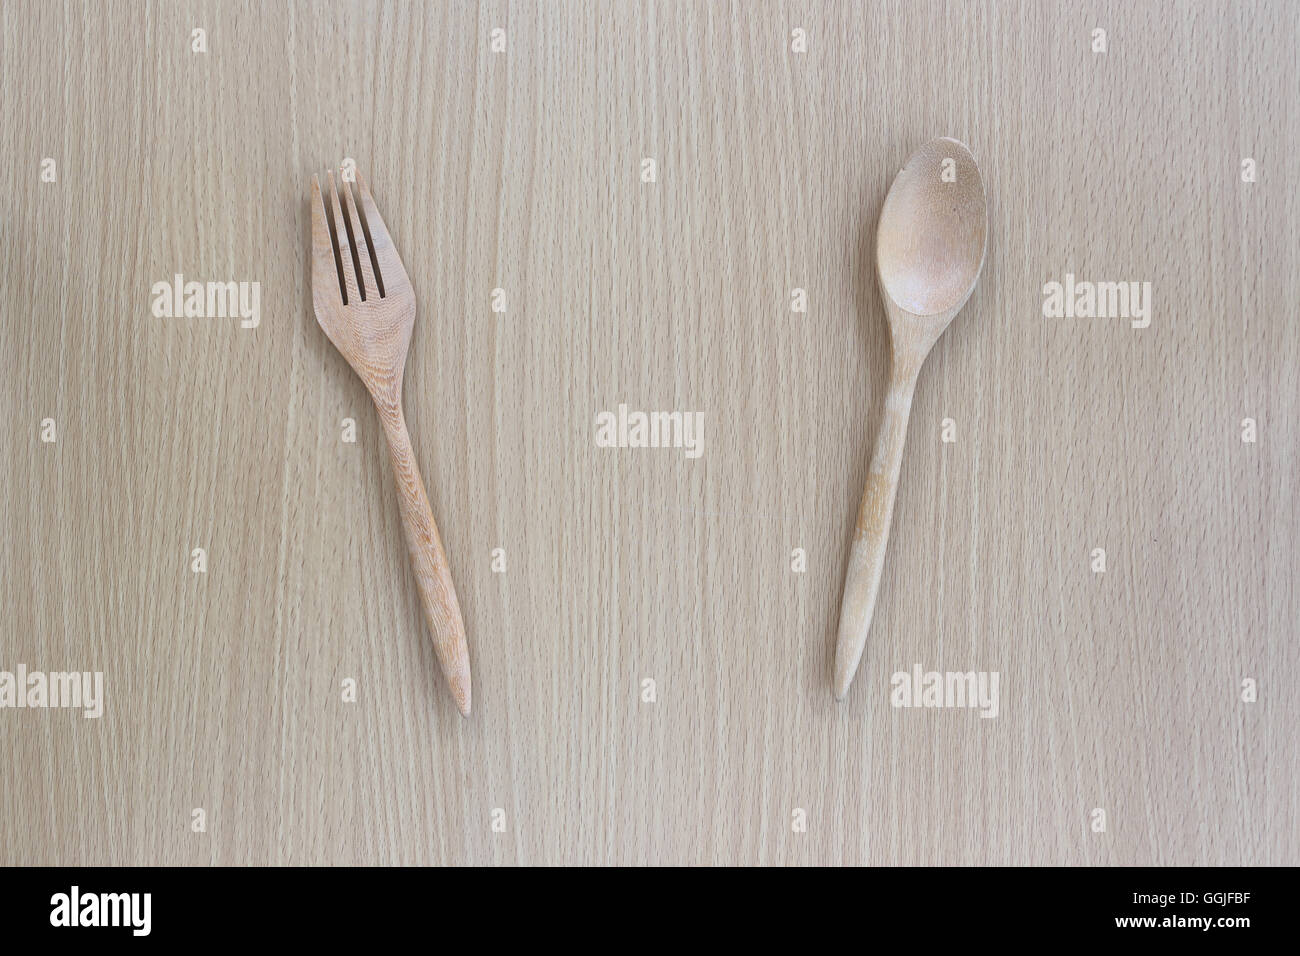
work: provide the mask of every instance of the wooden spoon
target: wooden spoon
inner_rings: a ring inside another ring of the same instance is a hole
[[[883,417],[857,521],[844,592],[835,660],[834,692],[837,699],[844,699],[857,669],[869,631],[884,560],[912,398],[919,371],[935,342],[969,297],[983,267],[988,216],[983,182],[976,162],[966,145],[949,138],[938,138],[918,149],[898,174],[885,200],[878,227],[877,266],[891,333],[892,368]]]

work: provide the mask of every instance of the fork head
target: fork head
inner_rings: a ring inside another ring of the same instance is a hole
[[[339,169],[337,183],[334,170],[326,173],[324,180],[313,175],[311,187],[312,229],[312,287],[315,316],[323,331],[375,396],[400,397],[402,375],[415,317],[415,300],[409,279],[363,177],[356,171],[355,182],[348,183]]]

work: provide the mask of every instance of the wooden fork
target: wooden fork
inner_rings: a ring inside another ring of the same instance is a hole
[[[471,679],[465,630],[443,547],[413,452],[401,404],[404,367],[417,310],[412,287],[389,234],[360,172],[351,189],[341,172],[337,190],[332,171],[328,173],[329,207],[324,202],[318,177],[312,177],[312,289],[317,323],[364,383],[375,404],[389,445],[409,556],[439,662],[460,712],[468,717],[471,707]],[[359,192],[359,208],[353,195],[353,187]]]

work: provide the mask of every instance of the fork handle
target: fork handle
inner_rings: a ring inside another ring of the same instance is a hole
[[[408,552],[424,610],[433,638],[436,655],[460,713],[468,717],[471,707],[471,678],[465,630],[448,563],[414,454],[399,398],[394,402],[376,397],[375,402],[389,445]]]
[[[895,356],[884,412],[858,516],[845,584],[835,656],[834,691],[836,698],[843,700],[857,670],[870,628],[885,557],[912,399],[920,363],[902,362]]]

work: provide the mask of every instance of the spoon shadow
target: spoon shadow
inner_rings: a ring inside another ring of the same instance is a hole
[[[854,338],[866,388],[862,406],[854,405],[854,392],[849,393],[845,421],[862,423],[861,431],[849,426],[845,435],[849,456],[847,501],[865,484],[873,438],[880,428],[891,364],[891,334],[876,266],[875,247],[880,216],[890,184],[890,177],[884,176],[879,184],[873,213],[861,223],[857,239],[852,248],[850,267],[853,278]],[[824,646],[825,681],[833,677],[841,606],[847,581],[842,581],[840,591],[827,593],[826,632]],[[836,532],[842,542],[840,567],[846,567],[852,551],[855,513],[851,503],[846,509]]]

